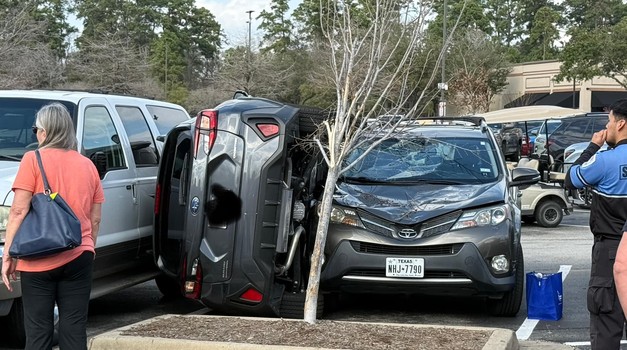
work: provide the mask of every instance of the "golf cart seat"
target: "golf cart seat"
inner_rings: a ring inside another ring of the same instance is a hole
[[[522,158],[518,161],[517,167],[524,167],[539,170],[540,164],[539,159]]]

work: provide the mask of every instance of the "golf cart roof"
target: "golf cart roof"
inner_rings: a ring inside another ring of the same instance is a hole
[[[535,105],[533,106],[516,107],[478,114],[476,116],[483,117],[488,124],[497,123],[506,123],[515,122],[534,121],[550,119],[559,119],[570,116],[584,114],[585,112],[581,110],[561,107],[557,106],[541,105]]]

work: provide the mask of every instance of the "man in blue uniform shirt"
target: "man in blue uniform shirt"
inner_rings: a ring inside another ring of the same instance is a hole
[[[625,318],[616,291],[613,274],[613,267],[619,243],[623,233],[623,226],[627,220],[627,99],[622,99],[615,102],[610,108],[609,119],[605,129],[594,134],[590,144],[569,170],[565,182],[565,187],[570,189],[591,187],[593,197],[590,213],[589,225],[594,238],[590,279],[587,294],[587,307],[590,314],[590,328],[591,346],[593,350],[605,350],[620,349],[620,341],[623,337],[625,326]],[[605,141],[610,148],[605,151],[597,152]]]

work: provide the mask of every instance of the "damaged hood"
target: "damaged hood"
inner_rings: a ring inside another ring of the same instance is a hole
[[[501,180],[486,184],[454,185],[427,184],[405,185],[354,184],[343,182],[338,184],[334,199],[339,205],[361,209],[384,219],[402,224],[413,224],[457,210],[502,202],[506,188]]]

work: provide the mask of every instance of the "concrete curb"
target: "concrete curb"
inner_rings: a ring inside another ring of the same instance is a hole
[[[136,326],[153,322],[158,319],[171,317],[175,315],[163,315],[120,328],[95,336],[88,341],[88,350],[117,350],[121,349],[132,350],[168,350],[172,349],[181,350],[293,350],[325,350],[325,348],[250,344],[190,340],[152,337],[124,336],[120,333]],[[493,331],[482,350],[519,350],[519,344],[513,331],[505,329],[494,328],[428,325],[407,325],[388,323],[375,323],[379,325],[388,325],[427,328],[443,328],[485,331]],[[273,318],[249,318],[256,320],[278,320]],[[195,316],[186,317],[226,317],[230,316]],[[302,320],[289,320],[297,322],[302,322]],[[369,323],[367,322],[349,322],[353,323]]]

